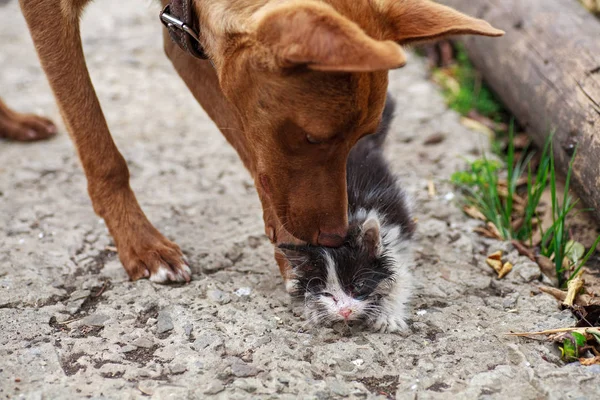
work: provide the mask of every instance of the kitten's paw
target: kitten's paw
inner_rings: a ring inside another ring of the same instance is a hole
[[[401,317],[383,314],[379,316],[372,326],[372,330],[383,333],[389,333],[405,331],[408,329],[408,325]]]

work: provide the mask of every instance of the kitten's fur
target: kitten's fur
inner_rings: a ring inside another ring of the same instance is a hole
[[[296,279],[289,281],[288,289],[293,296],[304,298],[306,314],[310,322],[325,323],[336,321],[365,320],[376,330],[392,332],[406,329],[406,305],[411,293],[411,276],[407,268],[412,262],[412,256],[410,240],[414,231],[414,223],[410,215],[404,195],[383,157],[382,148],[394,111],[394,103],[389,94],[382,120],[377,132],[360,140],[350,153],[347,165],[347,185],[349,205],[348,209],[350,229],[343,246],[336,248],[285,245],[279,246],[292,265]]]

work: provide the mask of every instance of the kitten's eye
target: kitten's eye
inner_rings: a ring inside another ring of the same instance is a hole
[[[333,301],[337,303],[337,298],[333,295],[330,293],[327,292],[324,292],[320,293],[322,296],[332,298]]]
[[[354,299],[360,301],[366,300],[365,299],[369,296],[365,294],[364,294],[362,295],[354,296]]]

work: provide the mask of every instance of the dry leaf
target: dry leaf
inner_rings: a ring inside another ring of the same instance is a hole
[[[580,0],[583,5],[590,11],[594,13],[600,13],[600,0]]]
[[[513,212],[518,215],[523,215],[525,214],[525,210],[526,204],[513,203]],[[532,225],[536,225],[536,221],[532,221]]]
[[[468,216],[472,218],[481,220],[485,222],[487,219],[481,212],[479,209],[474,206],[470,205],[464,205],[463,210]]]
[[[436,189],[433,180],[428,180],[428,182],[427,184],[429,197],[433,198],[434,197],[437,195]]]
[[[449,91],[454,95],[458,94],[460,91],[460,84],[455,78],[451,76],[449,68],[443,68],[433,72],[432,77],[433,81],[445,89]]]
[[[547,277],[551,279],[555,279],[556,278],[555,274],[556,274],[555,266],[553,262],[548,258],[542,255],[538,255],[537,257],[536,255],[536,261],[542,271]]]
[[[566,292],[554,287],[540,286],[542,287],[539,287],[540,291],[551,295],[561,302],[563,302],[566,298],[567,293]]]
[[[565,271],[569,271],[571,268],[571,263],[567,257],[565,256],[562,261],[562,267]]]
[[[470,110],[467,115],[470,118],[481,123],[491,129],[495,131],[500,131],[504,132],[509,130],[507,124],[500,122],[496,122],[487,117],[482,115],[475,110]]]
[[[516,204],[520,205],[525,206],[527,203],[526,199],[516,194],[514,194],[513,197],[513,202]]]
[[[574,304],[577,306],[586,307],[592,305],[600,305],[600,297],[595,297],[588,294],[581,294],[576,296]],[[567,296],[567,292],[554,287],[541,286],[539,289],[543,292],[551,295],[561,302],[564,302]]]
[[[498,278],[501,279],[505,276],[512,270],[513,266],[511,263],[507,262],[503,264],[501,258],[502,260],[502,251],[496,251],[488,256],[486,259],[487,264],[495,270],[498,275]]]
[[[535,262],[535,255],[533,251],[520,242],[516,240],[512,240],[511,242],[515,248],[516,248],[520,255],[526,256],[530,259]]]
[[[503,198],[507,198],[508,196],[508,191],[507,187],[503,186],[502,187],[499,183],[497,186],[497,191],[499,196]]]
[[[494,234],[497,239],[502,240],[503,240],[503,238],[500,232],[496,226],[491,222],[488,222],[487,225],[488,230]]]
[[[526,336],[551,335],[566,332],[577,332],[584,335],[591,334],[600,335],[600,328],[588,328],[571,327],[567,328],[561,328],[543,331],[529,332],[508,333],[505,335],[512,336],[517,336],[519,337]]]
[[[443,142],[446,138],[446,135],[442,133],[434,133],[425,139],[423,143],[426,146],[436,145]]]
[[[596,364],[600,364],[600,356],[595,356],[597,357],[589,358],[579,358],[579,362],[584,366],[590,366]]]
[[[473,232],[479,233],[481,235],[488,238],[497,239],[497,236],[493,233],[487,229],[483,227],[477,227],[473,229]]]
[[[502,255],[502,251],[496,251],[488,256],[486,259],[487,264],[491,267],[499,274],[502,269],[502,260],[501,262]]]
[[[513,266],[510,262],[506,262],[502,267],[502,268],[498,273],[498,278],[501,279],[505,276],[512,270]]]
[[[573,279],[568,282],[568,289],[565,300],[563,302],[564,305],[569,307],[573,306],[573,304],[577,295],[583,287],[585,282],[581,277],[583,271],[580,271]]]
[[[488,259],[490,258],[486,259],[487,264],[491,267],[499,274],[502,269],[502,262],[498,260]]]
[[[462,117],[460,121],[462,125],[474,131],[485,134],[490,140],[494,139],[495,135],[494,131],[482,123],[470,118]]]
[[[516,149],[526,149],[531,142],[531,140],[529,137],[526,133],[520,133],[516,135],[515,135],[513,139],[513,142]]]
[[[517,231],[524,225],[525,221],[525,219],[521,217],[512,221],[511,224],[512,229],[516,232]]]

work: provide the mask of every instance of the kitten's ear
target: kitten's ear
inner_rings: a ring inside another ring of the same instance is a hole
[[[381,240],[380,225],[378,220],[374,218],[369,218],[362,226],[362,237],[363,243],[367,248],[371,256],[377,256],[381,254]]]

